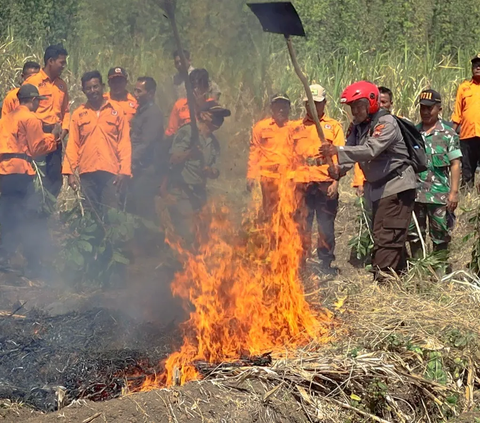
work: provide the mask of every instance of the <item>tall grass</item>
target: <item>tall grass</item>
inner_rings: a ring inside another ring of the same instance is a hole
[[[455,57],[439,55],[435,48],[428,48],[422,57],[405,48],[397,51],[381,52],[374,50],[338,50],[320,58],[316,52],[299,55],[299,61],[311,81],[324,85],[328,94],[328,113],[337,119],[344,120],[339,97],[345,86],[358,79],[366,79],[391,88],[394,94],[394,105],[396,113],[416,121],[418,117],[417,97],[424,88],[432,88],[438,90],[444,98],[444,118],[449,119],[453,108],[456,90],[460,82],[470,76],[470,55],[460,49]],[[220,53],[208,58],[206,51],[194,52],[194,66],[207,68],[223,91],[221,101],[232,110],[232,118],[228,119],[222,132],[224,143],[224,152],[230,160],[239,160],[241,164],[238,173],[242,174],[248,146],[249,131],[253,123],[268,113],[268,97],[277,91],[287,92],[293,101],[293,117],[299,117],[303,112],[303,89],[292,68],[282,37],[264,33],[261,37],[251,37],[251,47],[248,52],[242,51],[228,58]],[[150,75],[156,78],[159,87],[157,95],[159,103],[167,117],[174,100],[172,86],[172,76],[175,71],[170,52],[159,47],[155,40],[133,39],[123,39],[121,46],[106,45],[100,39],[97,44],[79,39],[66,44],[70,54],[68,68],[64,75],[69,85],[73,109],[84,100],[79,81],[82,73],[88,70],[98,69],[105,75],[111,66],[124,66],[129,72],[132,80],[141,75]],[[3,95],[16,84],[23,63],[28,60],[40,60],[43,55],[42,49],[10,36],[0,42],[0,86]],[[300,43],[305,41],[298,40],[299,50],[306,51]]]

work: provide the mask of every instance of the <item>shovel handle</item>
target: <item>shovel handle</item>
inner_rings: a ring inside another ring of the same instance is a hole
[[[192,145],[196,145],[198,142],[199,134],[196,122],[195,105],[195,99],[188,73],[187,62],[182,45],[175,17],[175,8],[176,0],[164,0],[161,5],[171,25],[172,31],[181,62],[181,67],[180,72],[184,79],[187,96],[187,100],[190,116],[190,122],[192,130]]]
[[[319,138],[322,144],[329,142],[326,139],[318,117],[315,105],[308,81],[306,77],[303,73],[298,63],[295,51],[290,36],[285,35],[285,37],[288,49],[293,66],[296,73],[303,85],[307,96],[310,113],[314,121]],[[332,157],[326,157],[325,160],[328,165],[333,165]]]

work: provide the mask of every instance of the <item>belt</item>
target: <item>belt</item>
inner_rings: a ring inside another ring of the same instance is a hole
[[[390,172],[390,173],[383,177],[373,182],[369,182],[369,183],[373,189],[377,189],[385,185],[390,181],[401,175],[410,165],[406,163],[404,163],[398,168]]]
[[[33,161],[32,157],[24,153],[5,153],[0,155],[2,161],[5,160],[7,160],[14,159],[14,158],[26,160],[27,162],[32,163]]]
[[[42,123],[43,132],[46,133],[52,133],[55,125],[53,124],[48,124]]]

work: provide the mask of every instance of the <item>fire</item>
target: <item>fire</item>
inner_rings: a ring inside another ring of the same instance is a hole
[[[165,364],[165,374],[155,380],[146,381],[141,390],[146,390],[163,385],[181,384],[201,377],[193,364],[198,361],[217,363],[237,360],[242,356],[256,356],[270,351],[279,352],[305,345],[312,341],[324,341],[328,339],[328,325],[332,316],[327,312],[318,313],[312,310],[304,298],[303,286],[299,278],[299,267],[302,250],[300,239],[294,219],[295,205],[293,188],[288,180],[281,184],[280,205],[272,221],[242,238],[229,218],[229,210],[225,207],[208,207],[199,220],[199,237],[202,241],[195,253],[179,249],[186,261],[183,272],[177,274],[172,284],[172,293],[182,298],[190,317],[183,325],[184,335],[182,348],[168,357]]]

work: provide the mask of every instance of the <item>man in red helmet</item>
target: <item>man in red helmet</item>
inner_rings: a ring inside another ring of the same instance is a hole
[[[377,281],[383,279],[382,273],[393,271],[400,273],[406,269],[405,242],[415,200],[416,174],[409,161],[409,154],[400,129],[394,117],[389,114],[376,115],[380,111],[379,100],[379,90],[375,84],[365,81],[361,81],[351,85],[345,89],[341,97],[341,102],[349,105],[354,124],[347,135],[347,145],[338,147],[330,144],[323,144],[320,148],[320,155],[325,156],[338,156],[338,163],[331,173],[339,172],[343,174],[358,162],[366,178],[365,194],[372,203],[374,248],[373,253],[373,265]]]

